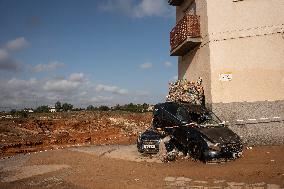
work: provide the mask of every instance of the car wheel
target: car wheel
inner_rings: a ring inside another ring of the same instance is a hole
[[[190,150],[191,152],[190,153],[192,157],[196,160],[198,160],[203,161],[204,157],[203,159],[203,150],[202,146],[198,143],[194,143],[192,146],[191,150]]]
[[[137,141],[137,148],[139,153],[143,153],[144,152],[142,148],[142,144]]]

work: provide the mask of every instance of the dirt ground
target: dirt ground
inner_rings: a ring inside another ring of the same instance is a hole
[[[206,164],[188,159],[180,159],[174,162],[166,163],[161,163],[157,157],[150,158],[141,156],[136,150],[134,145],[104,145],[102,146],[74,147],[65,149],[51,150],[27,154],[23,154],[0,160],[0,188],[106,188],[207,188],[241,188],[254,189],[258,188],[269,189],[279,189],[284,187],[284,146],[272,146],[254,147],[251,149],[245,149],[243,157],[234,161],[218,164]]]

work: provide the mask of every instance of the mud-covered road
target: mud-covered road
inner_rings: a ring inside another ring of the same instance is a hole
[[[271,146],[255,147],[244,150],[244,157],[235,161],[219,164],[205,164],[187,159],[181,159],[177,161],[168,163],[161,163],[157,157],[150,158],[144,157],[139,155],[134,145],[125,146],[119,145],[112,145],[110,146],[101,146],[75,147],[63,149],[45,151],[27,154],[22,154],[0,160],[0,188],[133,188],[137,189],[142,188],[250,188],[277,189],[284,188],[284,146]]]

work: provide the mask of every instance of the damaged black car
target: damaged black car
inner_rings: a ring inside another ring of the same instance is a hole
[[[202,106],[186,104],[186,103],[167,102],[155,105],[153,113],[153,126],[156,130],[168,135],[169,135],[177,141],[179,145],[179,149],[191,157],[205,162],[216,161],[226,161],[231,159],[235,159],[241,156],[243,147],[240,137],[226,126],[215,114]]]

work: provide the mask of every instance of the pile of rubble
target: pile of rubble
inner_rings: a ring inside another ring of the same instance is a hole
[[[185,79],[181,80],[177,80],[176,82],[170,83],[169,84],[169,93],[167,97],[166,98],[167,101],[178,102],[183,102],[190,103],[196,105],[202,105],[202,104],[204,100],[204,90],[202,86],[202,78],[199,78],[197,82],[192,82]]]

